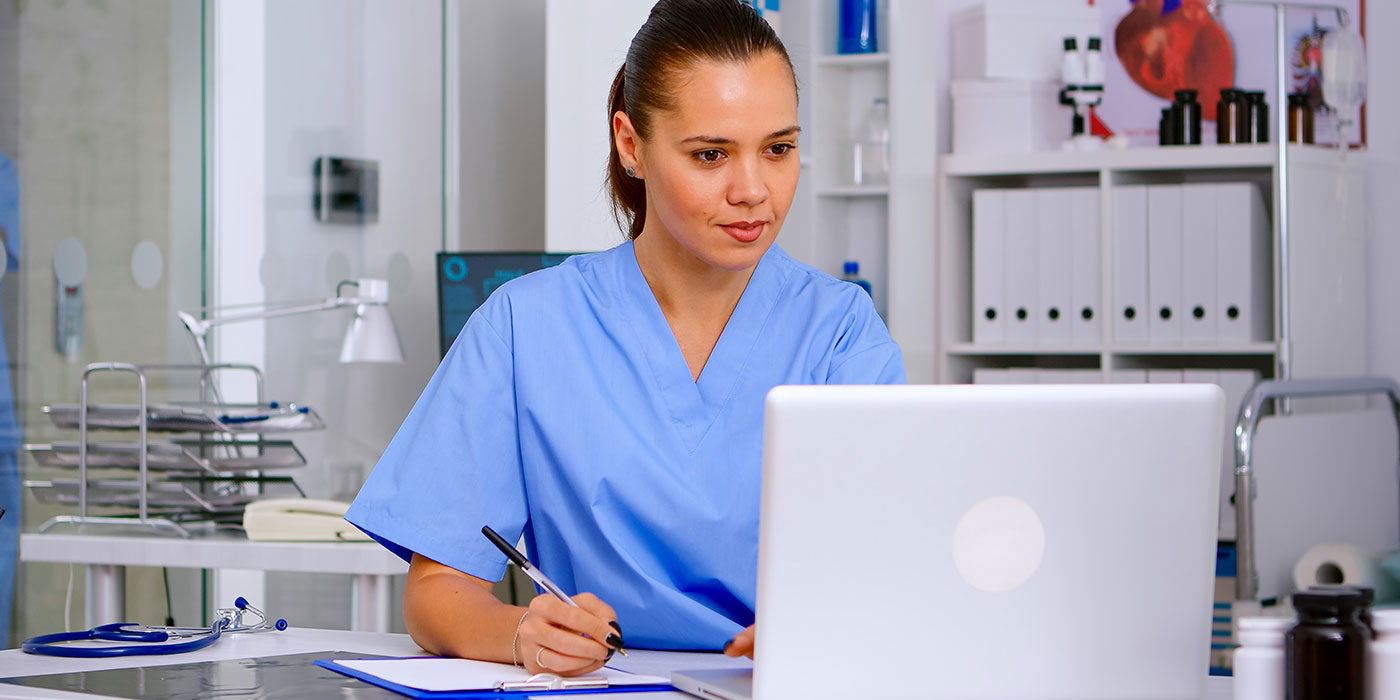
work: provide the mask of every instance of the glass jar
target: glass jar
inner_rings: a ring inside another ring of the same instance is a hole
[[[1370,631],[1361,621],[1362,596],[1354,591],[1334,589],[1304,591],[1293,595],[1293,602],[1298,614],[1298,624],[1288,631],[1285,640],[1286,671],[1285,700],[1366,700],[1367,672]]]

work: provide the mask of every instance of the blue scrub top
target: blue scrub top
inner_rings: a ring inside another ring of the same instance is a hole
[[[479,531],[487,524],[512,542],[523,533],[530,560],[569,593],[592,592],[615,608],[629,646],[662,649],[715,649],[754,620],[764,398],[774,385],[903,383],[903,358],[864,290],[795,261],[775,245],[762,257],[697,382],[627,243],[601,253],[571,257],[560,265],[503,284],[471,317],[354,501],[346,518],[406,560],[414,552],[490,582],[502,578],[507,561]]]

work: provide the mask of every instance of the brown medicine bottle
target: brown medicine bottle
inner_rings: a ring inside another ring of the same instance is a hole
[[[1364,601],[1359,593],[1351,590],[1334,589],[1299,592],[1292,598],[1300,620],[1285,636],[1286,700],[1366,700],[1367,667],[1370,630],[1359,620]]]

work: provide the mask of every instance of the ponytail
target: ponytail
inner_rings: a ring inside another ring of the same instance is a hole
[[[618,71],[610,89],[608,120],[610,153],[606,175],[611,191],[611,206],[614,217],[618,224],[628,235],[630,239],[637,239],[645,222],[646,204],[646,193],[644,180],[628,175],[620,160],[613,128],[613,116],[619,112],[627,113],[625,101],[627,67],[625,63]]]

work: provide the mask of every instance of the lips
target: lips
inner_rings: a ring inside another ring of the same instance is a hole
[[[720,228],[733,238],[743,243],[751,243],[759,238],[763,232],[766,226],[766,222],[762,221],[741,221],[727,224],[721,224]]]

